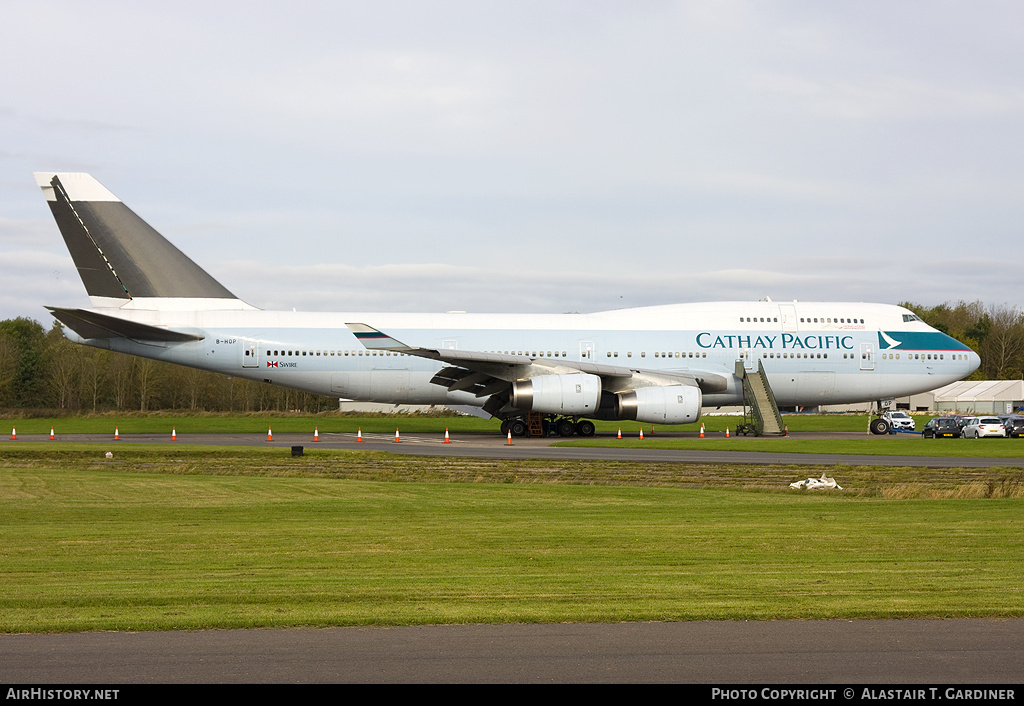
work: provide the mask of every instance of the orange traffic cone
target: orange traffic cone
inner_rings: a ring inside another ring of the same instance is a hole
[[[114,440],[119,440],[119,431],[118,427],[115,427],[115,431]]]
[[[729,426],[726,427],[725,436],[726,438],[730,438]]]
[[[49,439],[51,440],[55,440],[54,428],[52,426],[51,429]]]
[[[176,439],[176,431],[175,427],[172,426],[172,441],[175,441]]]
[[[705,438],[705,430],[703,422],[701,425],[699,437],[701,438]]]
[[[357,431],[357,437],[356,441],[359,443],[363,443],[363,439],[361,433],[361,426]]]
[[[16,428],[14,427],[12,427],[11,441],[12,440],[17,440],[16,432]]]
[[[268,430],[267,441],[273,441],[272,436],[272,431],[270,427],[268,427]]]
[[[443,443],[448,444],[452,443],[451,442],[449,436],[449,431],[447,427],[446,428],[446,429]]]
[[[400,443],[400,438],[399,431],[396,427],[396,432],[394,440],[394,443]]]
[[[511,430],[508,431],[506,446],[507,445],[512,445],[512,439]]]
[[[641,440],[645,439],[644,438],[642,427],[641,428],[639,432],[639,439]]]
[[[619,427],[618,430],[617,438],[620,439],[622,438],[621,427]]]
[[[314,442],[318,442],[319,440],[318,431],[318,427],[315,427],[314,434]]]

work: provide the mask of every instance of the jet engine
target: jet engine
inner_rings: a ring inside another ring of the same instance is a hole
[[[583,373],[561,375],[542,375],[523,381],[513,382],[510,404],[520,410],[552,414],[579,415],[592,415],[598,410],[602,389],[600,376]]]
[[[616,414],[619,419],[653,423],[679,424],[695,422],[700,418],[702,396],[699,387],[682,385],[645,387],[617,394]]]

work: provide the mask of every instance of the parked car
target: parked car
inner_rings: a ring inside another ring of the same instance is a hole
[[[913,431],[915,430],[915,423],[913,418],[905,412],[899,411],[887,411],[882,416],[887,422],[891,428]]]
[[[951,417],[956,420],[957,425],[961,432],[962,437],[963,428],[974,418],[970,415],[956,414]]]
[[[1000,418],[1003,422],[1007,437],[1014,438],[1019,438],[1024,435],[1024,417],[1015,415],[1001,415]]]
[[[956,419],[951,417],[937,417],[928,421],[923,429],[922,433],[924,438],[958,438],[962,435]]]
[[[963,427],[963,438],[1006,437],[1005,428],[1001,420],[996,417],[974,417]]]

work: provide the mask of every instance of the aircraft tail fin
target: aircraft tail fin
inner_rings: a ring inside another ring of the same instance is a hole
[[[241,301],[161,235],[91,176],[83,173],[36,172],[36,177],[93,304],[98,307],[221,309],[254,308]]]

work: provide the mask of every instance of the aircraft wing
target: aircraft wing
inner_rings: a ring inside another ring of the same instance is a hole
[[[368,325],[360,323],[347,323],[348,327],[367,349],[391,351],[440,361],[448,364],[432,378],[431,383],[445,386],[450,391],[468,391],[479,397],[494,396],[494,404],[488,403],[484,407],[500,408],[507,400],[505,393],[512,382],[544,375],[587,373],[601,377],[603,389],[614,394],[644,387],[679,385],[699,387],[703,393],[726,391],[728,383],[727,377],[718,373],[703,371],[663,371],[554,358],[451,349],[429,348],[409,346]]]

